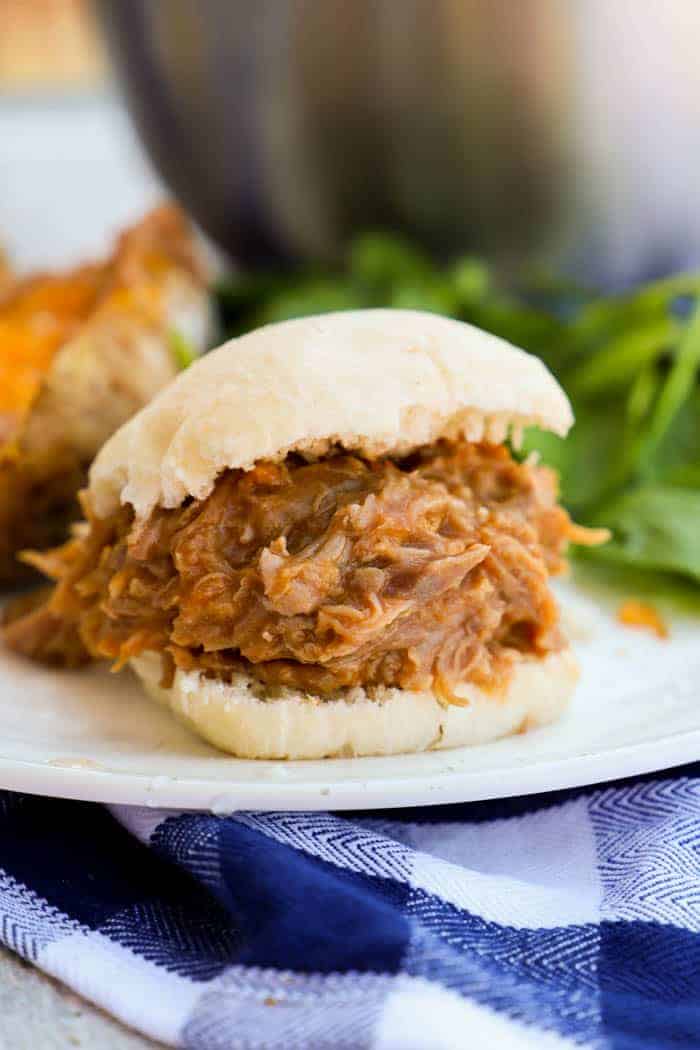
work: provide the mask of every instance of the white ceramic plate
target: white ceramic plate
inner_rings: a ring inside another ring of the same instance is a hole
[[[578,785],[662,768],[700,758],[700,620],[673,622],[671,641],[661,642],[646,634],[623,629],[580,595],[571,600],[589,624],[592,637],[578,645],[584,677],[569,714],[556,726],[480,748],[387,758],[295,763],[249,762],[226,757],[196,739],[144,697],[132,678],[104,673],[52,674],[0,652],[0,787],[89,800],[229,811],[236,808],[344,808],[411,805],[498,797]],[[14,259],[23,265],[68,263],[100,249],[116,226],[134,217],[158,195],[155,181],[146,168],[120,108],[109,99],[47,110],[0,105],[0,132],[11,195],[0,199],[0,232]],[[54,139],[63,143],[66,163],[56,169]],[[52,158],[52,180],[45,180],[46,158]]]
[[[576,643],[583,669],[583,679],[569,712],[557,725],[478,748],[384,758],[346,759],[306,762],[252,762],[227,757],[197,739],[144,696],[130,674],[111,675],[105,671],[53,673],[31,665],[8,653],[0,653],[0,788],[104,802],[207,809],[222,813],[238,809],[327,809],[403,806],[494,798],[580,785],[664,768],[700,758],[700,621],[675,619],[669,640],[661,641],[647,633],[617,626],[612,615],[570,588],[563,594],[569,617],[587,637]]]

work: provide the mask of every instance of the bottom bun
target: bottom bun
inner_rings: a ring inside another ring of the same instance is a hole
[[[146,653],[130,661],[151,697],[169,707],[181,721],[215,746],[242,758],[273,759],[316,759],[341,756],[387,755],[480,744],[553,722],[565,708],[578,680],[578,665],[569,648],[543,659],[523,658],[516,666],[506,688],[500,693],[488,693],[466,682],[457,691],[467,706],[443,706],[431,692],[415,692],[392,688],[377,688],[370,694],[358,686],[333,699],[322,699],[282,688],[273,691],[245,674],[236,674],[230,683],[208,678],[197,672],[177,671],[171,688],[160,687],[161,661],[155,653]]]

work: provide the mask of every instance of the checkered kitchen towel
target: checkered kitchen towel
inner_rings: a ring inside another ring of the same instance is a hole
[[[598,1047],[620,1050],[700,1047],[700,766],[596,789],[510,801],[381,813],[329,814],[241,813],[231,817],[138,810],[3,794],[0,824],[0,935],[6,944],[130,1025],[163,1042],[202,1050],[374,1048],[384,1050]]]

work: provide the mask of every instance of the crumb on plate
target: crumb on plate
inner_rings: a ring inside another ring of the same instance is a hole
[[[669,637],[668,627],[654,606],[637,600],[627,600],[618,609],[617,618],[620,623],[627,626],[649,630],[659,638],[664,639]]]

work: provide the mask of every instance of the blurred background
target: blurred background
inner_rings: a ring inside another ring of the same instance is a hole
[[[102,82],[105,76],[105,57],[92,16],[85,0],[2,0],[0,11],[2,30],[0,37],[0,83],[4,92],[24,92],[89,89]]]
[[[87,0],[0,0],[0,244],[19,271],[74,263],[103,251],[115,233],[163,195],[140,149],[115,91],[94,13]]]
[[[589,0],[567,5],[555,0],[353,0],[167,0],[99,0],[95,9],[85,0],[0,0],[0,235],[26,262],[69,256],[81,246],[94,251],[107,225],[110,233],[153,199],[158,191],[119,101],[124,95],[157,167],[206,229],[243,262],[336,257],[352,232],[373,226],[406,231],[437,253],[481,252],[507,269],[527,259],[615,287],[696,264],[700,259],[700,190],[696,176],[700,153],[700,4],[695,0]]]

